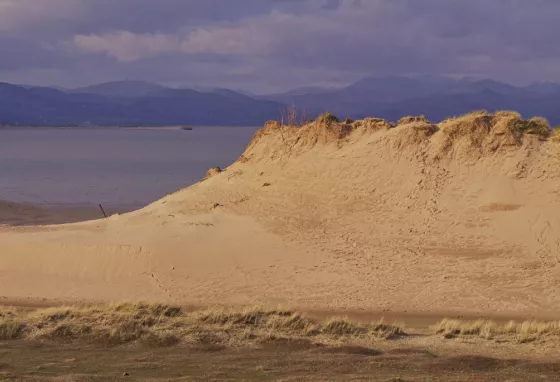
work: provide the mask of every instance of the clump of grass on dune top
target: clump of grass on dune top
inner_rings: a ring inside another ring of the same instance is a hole
[[[510,127],[513,132],[517,132],[523,134],[530,134],[545,138],[549,136],[551,132],[549,122],[545,118],[541,117],[534,117],[528,120],[524,120],[518,119],[513,122]]]
[[[319,123],[323,123],[327,125],[329,125],[333,123],[339,123],[340,121],[340,119],[335,115],[330,112],[326,112],[318,117],[316,121]]]
[[[452,338],[473,336],[490,340],[494,339],[507,340],[512,340],[521,343],[544,339],[548,337],[556,337],[560,336],[560,321],[541,322],[537,321],[526,321],[519,323],[512,321],[502,324],[491,321],[485,320],[465,321],[449,319],[444,319],[435,326],[436,332],[443,334],[445,338]]]
[[[483,131],[489,132],[499,124],[504,122],[509,131],[519,138],[525,134],[535,135],[544,138],[549,137],[551,130],[548,121],[542,117],[533,117],[525,121],[520,114],[514,111],[498,111],[492,114],[485,110],[479,110],[456,117],[450,118],[442,122],[445,127],[444,131],[449,133],[471,131],[475,131],[478,127]]]
[[[0,339],[6,340],[19,339],[35,339],[61,341],[70,341],[81,340],[110,346],[133,342],[140,342],[155,346],[168,346],[181,342],[193,344],[245,345],[264,339],[281,338],[293,339],[312,338],[327,344],[331,339],[353,341],[367,341],[405,334],[401,327],[377,323],[366,325],[354,324],[345,319],[333,319],[321,324],[297,313],[281,309],[272,309],[248,308],[240,310],[229,310],[218,308],[201,311],[185,312],[178,306],[155,304],[114,304],[100,306],[82,307],[63,307],[44,309],[28,312],[14,312],[0,316]]]
[[[428,119],[423,115],[419,115],[421,116],[407,116],[400,119],[397,123],[397,125],[401,125],[413,123],[417,123],[419,122],[428,124],[430,123]]]

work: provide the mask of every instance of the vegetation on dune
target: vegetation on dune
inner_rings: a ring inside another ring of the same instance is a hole
[[[496,111],[494,114],[495,117],[500,118],[507,118],[522,119],[522,115],[519,113],[515,111],[505,110],[499,110],[501,111]],[[484,114],[488,115],[490,114],[486,111],[482,111],[481,113],[486,113]]]
[[[560,336],[560,321],[543,322],[535,321],[526,321],[519,323],[512,321],[502,324],[487,320],[465,321],[449,319],[442,319],[435,327],[437,333],[443,334],[445,338],[450,338],[474,336],[490,340],[494,339],[505,341],[509,340],[521,343],[529,342],[546,339],[548,337],[556,337]]]
[[[306,112],[304,109],[299,109],[294,105],[296,104],[292,104],[286,108],[281,111],[281,121],[279,121],[280,126],[300,127],[310,122]]]
[[[367,128],[375,131],[380,130],[387,130],[392,128],[396,126],[392,123],[387,121],[381,118],[365,118],[365,119],[358,121],[356,121],[356,125],[360,126],[364,126]]]
[[[551,140],[556,143],[560,143],[560,126],[558,126],[554,128],[551,133]]]
[[[397,123],[397,125],[401,125],[419,122],[425,123],[429,124],[430,123],[428,119],[423,115],[419,115],[421,116],[406,116],[400,119]]]
[[[533,134],[543,138],[549,137],[550,133],[550,126],[548,122],[545,118],[541,117],[534,117],[528,120],[517,119],[509,126],[512,132],[523,134]]]
[[[221,168],[216,166],[209,169],[206,173],[206,178],[209,178],[222,172],[222,170]]]
[[[551,129],[547,120],[541,117],[535,117],[525,120],[519,113],[512,111],[498,111],[492,114],[485,110],[478,110],[457,117],[449,118],[438,124],[430,123],[424,115],[402,117],[397,125],[380,118],[366,118],[359,120],[345,119],[342,123],[338,117],[329,112],[317,117],[314,122],[295,126],[287,125],[283,130],[280,122],[267,122],[265,128],[256,133],[249,147],[252,148],[259,139],[270,134],[274,136],[272,129],[277,130],[283,144],[275,154],[275,159],[287,153],[294,155],[304,152],[318,144],[341,147],[353,138],[357,139],[368,133],[390,130],[399,125],[403,126],[388,137],[393,148],[416,147],[420,144],[426,144],[422,149],[430,160],[439,160],[443,158],[461,158],[472,159],[518,149],[525,145],[532,147],[539,141],[551,140],[560,143],[560,132]]]
[[[179,307],[165,304],[124,303],[85,307],[63,307],[23,311],[5,309],[0,311],[0,341],[25,339],[56,341],[80,341],[107,346],[136,342],[152,346],[169,346],[181,343],[186,345],[241,346],[250,346],[273,340],[303,340],[325,345],[344,343],[366,345],[378,340],[395,338],[406,334],[401,325],[387,324],[381,321],[364,324],[355,323],[345,318],[336,317],[322,322],[315,321],[301,314],[289,310],[275,309],[248,308],[240,310],[229,310],[222,308],[214,308],[201,311],[186,312]],[[499,323],[486,320],[467,321],[444,319],[433,327],[433,331],[449,339],[470,337],[503,342],[525,343],[534,341],[560,338],[560,321],[542,322],[534,321]]]
[[[487,111],[483,110],[478,110],[462,115],[454,117],[449,118],[441,122],[441,124],[447,127],[443,130],[446,132],[453,132],[458,130],[462,130],[466,128],[471,127],[477,123],[481,123],[482,122],[486,125],[488,125],[491,119],[491,115]]]
[[[551,130],[547,120],[540,117],[534,117],[525,121],[519,113],[512,111],[501,111],[491,114],[484,110],[473,112],[457,117],[448,119],[444,121],[439,125],[443,131],[447,134],[451,142],[455,139],[462,137],[469,139],[474,146],[482,146],[484,141],[487,149],[491,151],[501,146],[519,146],[526,135],[533,135],[543,139],[549,138]]]
[[[340,123],[340,119],[335,115],[330,112],[326,112],[318,117],[316,121],[321,124],[324,124],[328,126],[334,123]]]
[[[365,325],[357,325],[343,319],[331,320],[322,324],[295,312],[280,309],[268,310],[257,308],[248,308],[243,310],[209,309],[204,311],[184,312],[180,307],[158,304],[127,303],[87,307],[64,307],[44,309],[28,312],[13,310],[8,314],[0,314],[0,340],[35,339],[61,341],[81,340],[108,346],[134,342],[139,342],[155,346],[168,346],[180,343],[228,346],[227,345],[247,345],[278,338],[312,340],[325,344],[347,341],[366,342],[405,334],[401,327],[376,323]]]

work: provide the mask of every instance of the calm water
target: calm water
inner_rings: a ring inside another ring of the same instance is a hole
[[[256,128],[238,127],[199,127],[191,131],[171,130],[87,129],[0,129],[0,200],[6,200],[39,204],[90,205],[102,203],[111,206],[137,206],[146,204],[201,179],[208,168],[216,166],[225,167],[235,161],[244,150]]]

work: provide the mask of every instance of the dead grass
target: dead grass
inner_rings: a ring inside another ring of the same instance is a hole
[[[419,115],[421,116],[407,116],[400,119],[397,123],[397,125],[402,125],[407,124],[420,122],[428,124],[430,123],[428,119],[423,115]]]
[[[478,129],[488,133],[499,124],[505,122],[509,131],[519,138],[526,134],[530,134],[545,138],[550,135],[550,126],[547,120],[542,117],[534,117],[525,121],[519,113],[512,111],[501,111],[491,114],[484,110],[481,111],[475,111],[458,117],[447,119],[441,123],[446,125],[444,131],[451,133],[459,133],[468,131],[472,132]]]
[[[355,121],[355,123],[359,126],[363,126],[369,129],[374,131],[381,130],[387,130],[392,128],[396,126],[395,125],[381,118],[366,118],[364,119],[359,121]]]
[[[519,323],[512,321],[502,324],[487,320],[465,321],[449,319],[444,319],[435,326],[436,332],[442,334],[446,338],[466,337],[471,336],[492,340],[511,341],[522,343],[530,342],[538,340],[544,340],[550,337],[560,337],[560,321],[543,322],[535,321],[526,321]]]
[[[530,119],[525,121],[520,119],[516,119],[511,123],[510,128],[514,133],[523,134],[532,134],[538,136],[542,138],[547,138],[551,133],[550,126],[548,122],[545,118],[541,117],[534,117]]]
[[[499,110],[501,111],[496,111],[494,114],[495,117],[500,118],[511,118],[522,119],[522,115],[519,113],[515,111],[505,110]],[[488,114],[485,110],[484,113]]]
[[[335,115],[330,112],[327,112],[322,115],[321,115],[317,118],[317,122],[320,124],[330,125],[334,123],[339,123],[340,119]]]
[[[206,173],[206,178],[209,178],[218,174],[222,172],[221,168],[219,167],[211,167]]]
[[[535,142],[534,136],[540,140],[546,140],[550,135],[550,127],[546,119],[539,117],[524,120],[519,113],[508,111],[501,111],[491,114],[486,111],[477,111],[455,118],[447,119],[438,125],[443,134],[439,141],[437,154],[439,158],[449,155],[456,157],[473,158],[482,155],[490,155],[494,153],[518,149],[525,143],[531,144]]]
[[[10,319],[0,322],[0,340],[12,340],[21,338],[24,334],[25,330],[25,326],[21,321]]]
[[[368,329],[364,327],[359,327],[350,322],[345,318],[332,318],[325,323],[322,327],[322,331],[325,333],[339,336],[348,335],[357,335],[362,334]]]
[[[556,143],[560,143],[560,126],[558,126],[554,128],[551,133],[551,138],[552,142]]]
[[[443,126],[443,131],[454,137],[471,134],[480,129],[487,133],[491,128],[492,116],[487,111],[481,110],[483,111],[476,111],[456,117],[447,119],[440,124]]]
[[[244,346],[274,339],[313,340],[325,344],[342,342],[357,342],[364,343],[406,334],[401,327],[379,323],[364,325],[354,324],[343,318],[332,319],[324,323],[316,322],[298,313],[281,309],[267,310],[256,307],[239,310],[230,310],[218,308],[186,313],[180,307],[162,304],[125,303],[86,307],[63,307],[24,311],[13,310],[0,316],[0,340],[27,339],[35,339],[57,341],[73,341],[77,340],[109,346],[137,342],[153,346],[169,346],[181,343],[200,345]]]
[[[281,111],[281,118],[280,125],[283,126],[296,127],[300,127],[306,124],[309,120],[306,111],[303,109],[298,109],[295,104],[291,104],[290,106],[286,108]]]

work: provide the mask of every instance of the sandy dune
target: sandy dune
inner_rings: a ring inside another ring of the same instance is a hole
[[[310,309],[359,310],[445,314],[456,313],[520,315],[546,317],[560,313],[560,143],[512,128],[519,121],[515,115],[503,113],[495,116],[472,115],[434,125],[413,120],[393,128],[382,120],[370,119],[346,125],[322,120],[300,128],[280,127],[272,122],[258,132],[241,158],[226,170],[133,213],[92,222],[56,226],[0,228],[0,295],[7,300],[41,299],[78,301],[140,299],[196,304],[279,304]]]

